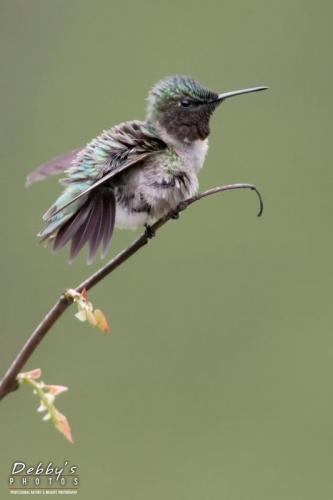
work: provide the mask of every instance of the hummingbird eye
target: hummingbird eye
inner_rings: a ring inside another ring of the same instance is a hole
[[[190,106],[191,104],[191,102],[187,99],[182,99],[181,104],[181,106],[185,108]]]

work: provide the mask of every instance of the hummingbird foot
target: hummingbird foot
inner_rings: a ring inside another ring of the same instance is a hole
[[[171,217],[171,219],[175,220],[179,219],[180,215],[179,212],[172,210],[170,211]]]
[[[155,230],[152,228],[153,227],[147,224],[145,224],[145,229],[146,227],[145,233],[149,239],[150,239],[156,236],[156,234]]]

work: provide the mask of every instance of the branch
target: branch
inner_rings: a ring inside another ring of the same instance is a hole
[[[21,350],[0,382],[0,400],[10,393],[18,388],[17,377],[20,372],[46,334],[69,306],[73,300],[68,300],[63,293],[56,303],[41,322],[22,348]],[[151,235],[169,221],[173,214],[170,212],[161,218],[154,224],[150,227],[150,235],[146,232],[139,236],[135,241],[99,270],[78,286],[75,290],[80,293],[84,289],[89,290],[111,273],[138,251],[142,247],[147,244]],[[236,189],[248,188],[255,191],[259,199],[260,207],[258,217],[263,213],[263,202],[259,191],[254,185],[248,184],[232,184],[214,188],[194,196],[180,203],[177,208],[176,213],[182,212],[191,204],[213,194],[225,191]]]

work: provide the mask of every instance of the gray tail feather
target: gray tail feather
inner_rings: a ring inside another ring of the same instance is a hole
[[[54,240],[53,251],[57,251],[71,240],[71,245],[69,263],[72,263],[87,242],[89,246],[89,250],[87,262],[89,265],[93,260],[101,243],[102,248],[101,257],[104,258],[107,252],[111,239],[114,227],[115,221],[116,204],[113,192],[109,190],[105,191],[100,190],[92,194],[80,209],[67,221],[63,225],[58,231]]]

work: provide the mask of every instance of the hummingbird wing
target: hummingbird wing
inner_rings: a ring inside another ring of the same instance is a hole
[[[79,152],[66,172],[68,177],[59,181],[66,187],[63,193],[43,217],[46,224],[39,234],[42,242],[53,241],[53,251],[57,251],[71,240],[70,262],[72,262],[85,244],[89,244],[88,264],[92,261],[101,243],[102,249],[102,258],[105,256],[112,236],[115,221],[116,203],[113,189],[116,176],[162,151],[166,148],[166,144],[160,139],[156,130],[146,123],[136,121],[122,124],[110,130],[104,132]]]
[[[101,257],[104,258],[108,249],[114,229],[116,209],[116,202],[113,190],[111,189],[97,190],[99,186],[126,169],[142,161],[152,153],[144,153],[127,162],[106,175],[69,201],[56,210],[52,211],[58,206],[58,202],[45,214],[44,219],[52,227],[53,221],[58,225],[58,216],[62,217],[64,224],[62,224],[57,233],[54,240],[53,251],[57,251],[61,248],[71,239],[71,246],[69,263],[72,263],[83,247],[88,241],[89,245],[88,265],[92,262],[101,243],[102,247]],[[74,215],[67,218],[62,216],[67,210],[71,211],[69,213]],[[41,232],[42,241],[48,239]],[[76,212],[73,208],[78,204],[79,208]],[[66,196],[66,192],[61,196]]]
[[[59,156],[53,159],[39,167],[26,177],[26,187],[28,187],[34,183],[45,179],[46,177],[59,174],[65,170],[70,167],[71,162],[75,159],[77,155],[83,148],[81,147]]]
[[[55,211],[53,211],[53,207],[43,216],[43,220],[46,221],[50,220],[54,216],[58,214],[58,213],[89,193],[108,180],[114,177],[118,174],[126,170],[130,167],[142,161],[153,154],[150,152],[146,152],[139,155],[126,162],[118,167],[113,169],[112,171],[105,175],[100,179],[70,200]]]

